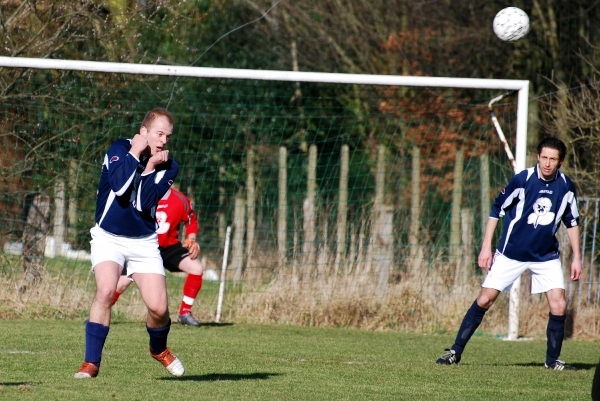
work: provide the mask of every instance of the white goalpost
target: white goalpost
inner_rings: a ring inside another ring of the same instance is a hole
[[[529,81],[523,80],[464,78],[354,74],[265,70],[254,70],[176,66],[103,62],[68,60],[0,57],[0,67],[79,71],[105,73],[156,75],[179,77],[210,78],[300,82],[369,85],[402,86],[407,87],[454,88],[511,91],[517,91],[516,142],[513,168],[516,173],[526,168],[526,153]],[[520,279],[514,283],[510,293],[507,340],[517,340],[519,329],[519,295]],[[224,276],[226,259],[225,258],[221,280]],[[497,119],[494,124],[498,130]]]
[[[228,226],[226,232],[226,238],[224,248],[222,266],[219,289],[215,322],[220,323],[225,286],[226,278],[226,273],[228,262],[228,258],[230,243],[231,230],[231,226]]]

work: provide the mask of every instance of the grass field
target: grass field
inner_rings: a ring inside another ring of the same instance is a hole
[[[181,378],[172,377],[148,355],[144,323],[116,321],[111,328],[99,377],[92,380],[72,379],[83,358],[84,327],[82,321],[36,320],[5,320],[0,323],[0,399],[15,400],[195,400],[199,399],[222,400],[481,400],[501,399],[522,400],[590,400],[591,383],[600,352],[597,343],[586,341],[565,341],[563,358],[581,369],[575,372],[555,372],[542,369],[545,341],[506,342],[482,335],[472,340],[459,366],[435,366],[435,360],[452,341],[453,336],[429,336],[403,333],[297,327],[280,325],[208,324],[200,328],[173,325],[169,345],[185,364],[187,373]]]

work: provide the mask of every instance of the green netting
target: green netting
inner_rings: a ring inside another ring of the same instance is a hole
[[[490,120],[487,104],[497,91],[281,82],[243,80],[183,78],[7,69],[3,73],[19,77],[8,93],[3,94],[0,115],[3,154],[0,172],[3,183],[0,222],[4,252],[3,273],[18,280],[22,272],[21,257],[8,252],[10,246],[22,241],[27,202],[35,194],[47,194],[50,200],[49,220],[44,235],[54,236],[58,185],[64,182],[64,241],[74,250],[89,251],[89,230],[94,222],[96,186],[103,157],[113,139],[133,137],[146,111],[154,107],[167,107],[175,116],[175,131],[168,148],[181,167],[178,184],[194,201],[201,229],[200,242],[207,269],[221,270],[226,225],[234,225],[225,308],[227,317],[242,315],[244,303],[260,305],[254,297],[272,293],[274,286],[302,291],[327,284],[326,299],[361,297],[380,301],[417,274],[433,275],[440,291],[448,291],[461,283],[477,280],[476,258],[483,224],[491,200],[513,173]],[[64,256],[45,257],[46,275],[82,278],[86,292],[95,288],[88,261]],[[495,111],[514,150],[515,103],[498,104]],[[217,285],[209,282],[204,286],[199,307],[207,319],[214,315]],[[255,208],[244,208],[244,219],[234,224],[236,197],[246,205],[253,186]],[[314,198],[308,203],[310,153],[316,151]],[[281,154],[285,153],[285,217],[281,218]],[[170,295],[178,300],[182,278],[168,278]],[[131,313],[138,300],[134,290],[121,306]],[[415,183],[412,163],[417,151],[420,157],[419,182]],[[341,170],[347,170],[347,194],[340,191]],[[458,152],[463,154],[462,176],[455,177]],[[342,164],[343,149],[347,149],[348,165]],[[249,167],[254,170],[254,181],[248,182]],[[484,183],[489,182],[489,193],[482,194]],[[419,201],[413,202],[416,187]],[[464,272],[464,281],[455,279]]]

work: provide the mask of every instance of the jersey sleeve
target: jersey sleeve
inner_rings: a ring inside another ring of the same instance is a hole
[[[574,185],[569,179],[567,182],[567,192],[563,198],[563,204],[565,208],[564,214],[562,216],[562,221],[566,228],[574,227],[579,225],[579,213],[577,204],[577,200],[576,191]]]
[[[499,219],[505,215],[506,211],[512,208],[524,196],[523,172],[512,177],[508,184],[501,191],[492,205],[489,218]]]
[[[154,171],[145,174],[141,173],[141,180],[139,190],[137,194],[136,209],[140,211],[147,210],[154,208],[169,189],[173,183],[178,173],[179,168],[177,163],[173,159],[169,158],[167,162],[157,165]]]
[[[193,234],[197,236],[199,231],[199,228],[195,211],[194,211],[192,203],[186,195],[185,200],[187,203],[187,220],[185,223],[185,230],[186,236]]]
[[[129,152],[131,146],[129,140],[116,140],[109,149],[106,156],[106,165],[108,173],[108,178],[109,186],[116,196],[121,196],[128,190],[134,178],[137,168],[139,164],[139,160]]]

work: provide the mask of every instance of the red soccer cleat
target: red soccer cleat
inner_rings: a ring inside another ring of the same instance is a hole
[[[151,356],[162,364],[167,370],[170,373],[174,376],[182,376],[185,371],[184,367],[181,361],[167,348],[162,352],[158,354],[153,354],[150,352]]]
[[[79,370],[75,373],[74,378],[93,378],[97,376],[99,372],[99,367],[92,363],[88,362],[83,362],[83,363]]]

